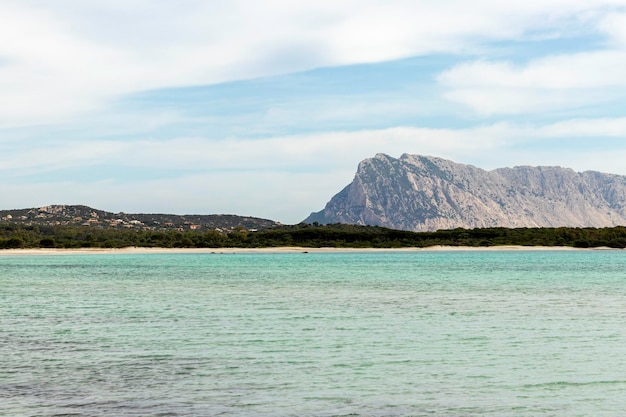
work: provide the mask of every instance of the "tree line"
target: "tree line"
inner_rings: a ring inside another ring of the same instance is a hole
[[[351,248],[380,248],[427,247],[436,245],[482,247],[509,245],[534,246],[564,246],[584,248],[597,247],[626,248],[626,227],[621,226],[608,228],[490,228],[441,230],[432,232],[413,232],[389,229],[375,226],[362,226],[339,224],[322,225],[301,223],[297,225],[282,226],[256,231],[248,231],[240,227],[227,233],[214,230],[201,232],[189,231],[121,230],[80,226],[28,226],[9,224],[0,224],[0,248],[113,248],[136,247],[185,248],[255,248],[289,246]]]

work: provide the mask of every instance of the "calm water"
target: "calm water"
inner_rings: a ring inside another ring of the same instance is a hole
[[[626,407],[626,251],[538,252],[482,252],[144,255],[0,256],[0,416],[508,416],[622,416]]]

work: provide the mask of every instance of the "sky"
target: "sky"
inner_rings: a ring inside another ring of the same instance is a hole
[[[436,156],[486,169],[524,165],[548,165],[626,175],[626,0],[530,0],[510,2],[499,0],[228,0],[0,0],[0,209],[37,207],[53,204],[81,204],[117,213],[234,214],[267,218],[289,224],[298,223],[350,183],[360,161],[381,152],[397,158],[404,153]]]

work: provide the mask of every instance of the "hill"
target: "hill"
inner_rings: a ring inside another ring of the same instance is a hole
[[[144,214],[113,213],[81,205],[52,205],[43,207],[0,211],[0,223],[28,226],[81,226],[97,228],[129,230],[175,230],[179,231],[194,230],[202,231],[211,230],[220,230],[226,232],[239,228],[247,230],[258,230],[280,225],[280,223],[270,220],[252,217],[219,214],[207,215]]]

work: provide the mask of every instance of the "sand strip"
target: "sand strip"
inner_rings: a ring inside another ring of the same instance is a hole
[[[435,251],[561,251],[584,250],[621,250],[605,247],[584,249],[560,246],[556,247],[538,246],[518,246],[509,245],[505,246],[478,247],[452,246],[435,246],[424,248],[319,248],[293,247],[249,248],[155,248],[133,247],[116,249],[98,248],[64,249],[6,249],[0,250],[0,256],[5,255],[66,255],[89,254],[222,254],[245,253],[329,253],[380,252],[412,252]]]

